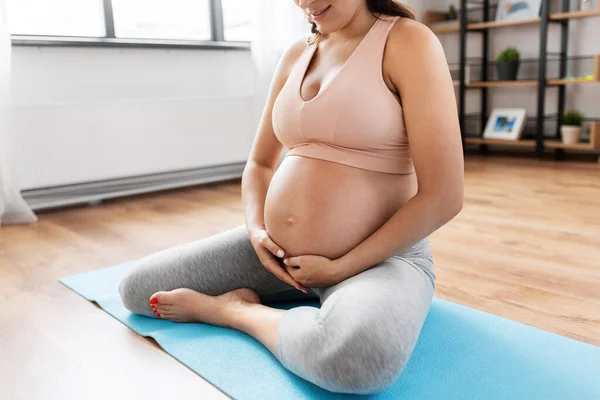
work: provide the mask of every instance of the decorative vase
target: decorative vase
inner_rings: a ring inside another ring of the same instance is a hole
[[[497,69],[499,80],[504,81],[516,80],[517,78],[520,62],[518,61],[498,62],[496,64]]]
[[[579,143],[581,137],[582,131],[582,126],[570,126],[562,125],[561,128],[561,132],[562,142],[566,144],[572,144]]]

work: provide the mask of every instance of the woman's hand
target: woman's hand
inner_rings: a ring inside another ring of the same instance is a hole
[[[331,260],[325,257],[316,255],[303,255],[299,256],[286,258],[283,261],[287,271],[296,281],[307,287],[327,287],[338,283],[345,279],[340,270],[339,265],[335,260]]]
[[[270,237],[267,231],[263,227],[258,229],[249,229],[249,236],[252,244],[259,259],[265,268],[279,278],[279,279],[305,293],[308,293],[307,288],[302,285],[293,278],[284,267],[280,265],[275,255],[281,258],[285,256],[284,252]]]

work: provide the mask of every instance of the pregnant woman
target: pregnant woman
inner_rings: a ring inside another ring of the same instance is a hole
[[[242,178],[242,198],[246,223],[208,238],[170,248],[141,259],[121,282],[120,291],[124,305],[134,313],[181,322],[196,321],[241,330],[263,343],[288,370],[321,387],[336,392],[368,394],[384,390],[399,377],[414,348],[433,297],[435,274],[427,236],[452,219],[463,208],[463,157],[453,85],[441,44],[428,28],[415,21],[409,9],[391,0],[294,0],[312,22],[312,36],[291,46],[281,59],[274,77],[262,118]],[[321,308],[303,306],[284,311],[263,304],[318,298]],[[279,158],[284,145],[289,151],[279,166]]]

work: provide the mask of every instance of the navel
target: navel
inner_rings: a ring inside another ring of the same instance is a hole
[[[289,226],[295,225],[296,221],[296,217],[292,215],[290,215],[286,218],[285,223],[288,227]]]

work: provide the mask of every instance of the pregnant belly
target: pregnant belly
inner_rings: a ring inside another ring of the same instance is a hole
[[[365,170],[323,160],[299,156],[286,156],[272,178],[265,201],[265,227],[272,239],[290,256],[309,254],[321,255],[333,259],[339,258],[351,250],[368,237],[382,225],[405,203],[416,193],[416,178],[414,174],[405,175],[391,174]]]

